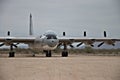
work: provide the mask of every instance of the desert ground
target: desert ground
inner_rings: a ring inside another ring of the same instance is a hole
[[[13,58],[5,57],[0,57],[0,80],[120,80],[120,56],[87,56],[75,55],[71,55],[68,57],[52,56],[54,57],[44,57],[44,55],[40,55],[42,56],[32,57],[20,57],[18,56]]]

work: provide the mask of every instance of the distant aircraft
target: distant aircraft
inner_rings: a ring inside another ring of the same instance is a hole
[[[110,45],[114,45],[112,46],[116,45],[114,44],[116,41],[120,41],[120,39],[116,39],[106,38],[107,34],[106,36],[106,31],[104,31],[104,38],[85,38],[86,36],[86,31],[84,31],[84,38],[76,38],[72,37],[74,38],[68,38],[64,36],[66,35],[64,31],[63,33],[63,36],[65,37],[58,37],[53,31],[49,30],[47,31],[42,35],[35,37],[33,37],[33,27],[32,20],[32,16],[30,13],[30,24],[29,28],[30,26],[29,35],[31,36],[27,37],[11,37],[10,35],[10,31],[8,31],[7,35],[9,36],[5,37],[0,37],[0,43],[1,41],[0,47],[2,47],[4,45],[10,46],[9,58],[10,57],[14,57],[15,53],[13,50],[13,47],[17,47],[18,44],[23,43],[28,44],[31,49],[36,48],[43,50],[46,54],[46,57],[50,57],[52,56],[51,51],[52,50],[53,50],[60,46],[64,46],[61,56],[62,54],[62,57],[66,57],[68,56],[68,52],[67,45],[71,46],[69,47],[75,47],[72,44],[72,43],[77,42],[79,42],[79,44],[77,44],[77,47],[81,46],[84,42],[87,45],[89,45],[93,47],[94,46],[93,43],[96,42],[102,42],[97,46],[99,47],[103,45],[105,43]],[[35,56],[35,54],[32,55]]]

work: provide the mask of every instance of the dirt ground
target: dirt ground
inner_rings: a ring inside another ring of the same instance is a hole
[[[12,58],[4,57],[0,57],[0,80],[120,80],[120,56],[84,56],[76,55],[72,55],[68,57],[64,57],[56,56],[48,58],[43,56],[33,57],[16,57]]]

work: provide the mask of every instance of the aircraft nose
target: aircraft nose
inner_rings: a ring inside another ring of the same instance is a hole
[[[55,47],[57,45],[58,41],[53,39],[49,41],[51,42],[48,44],[50,47]]]
[[[53,42],[54,42],[54,40],[50,41]]]

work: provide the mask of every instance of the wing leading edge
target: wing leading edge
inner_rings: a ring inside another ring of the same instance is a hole
[[[18,43],[34,43],[35,39],[35,37],[0,37],[0,42],[5,42]]]

